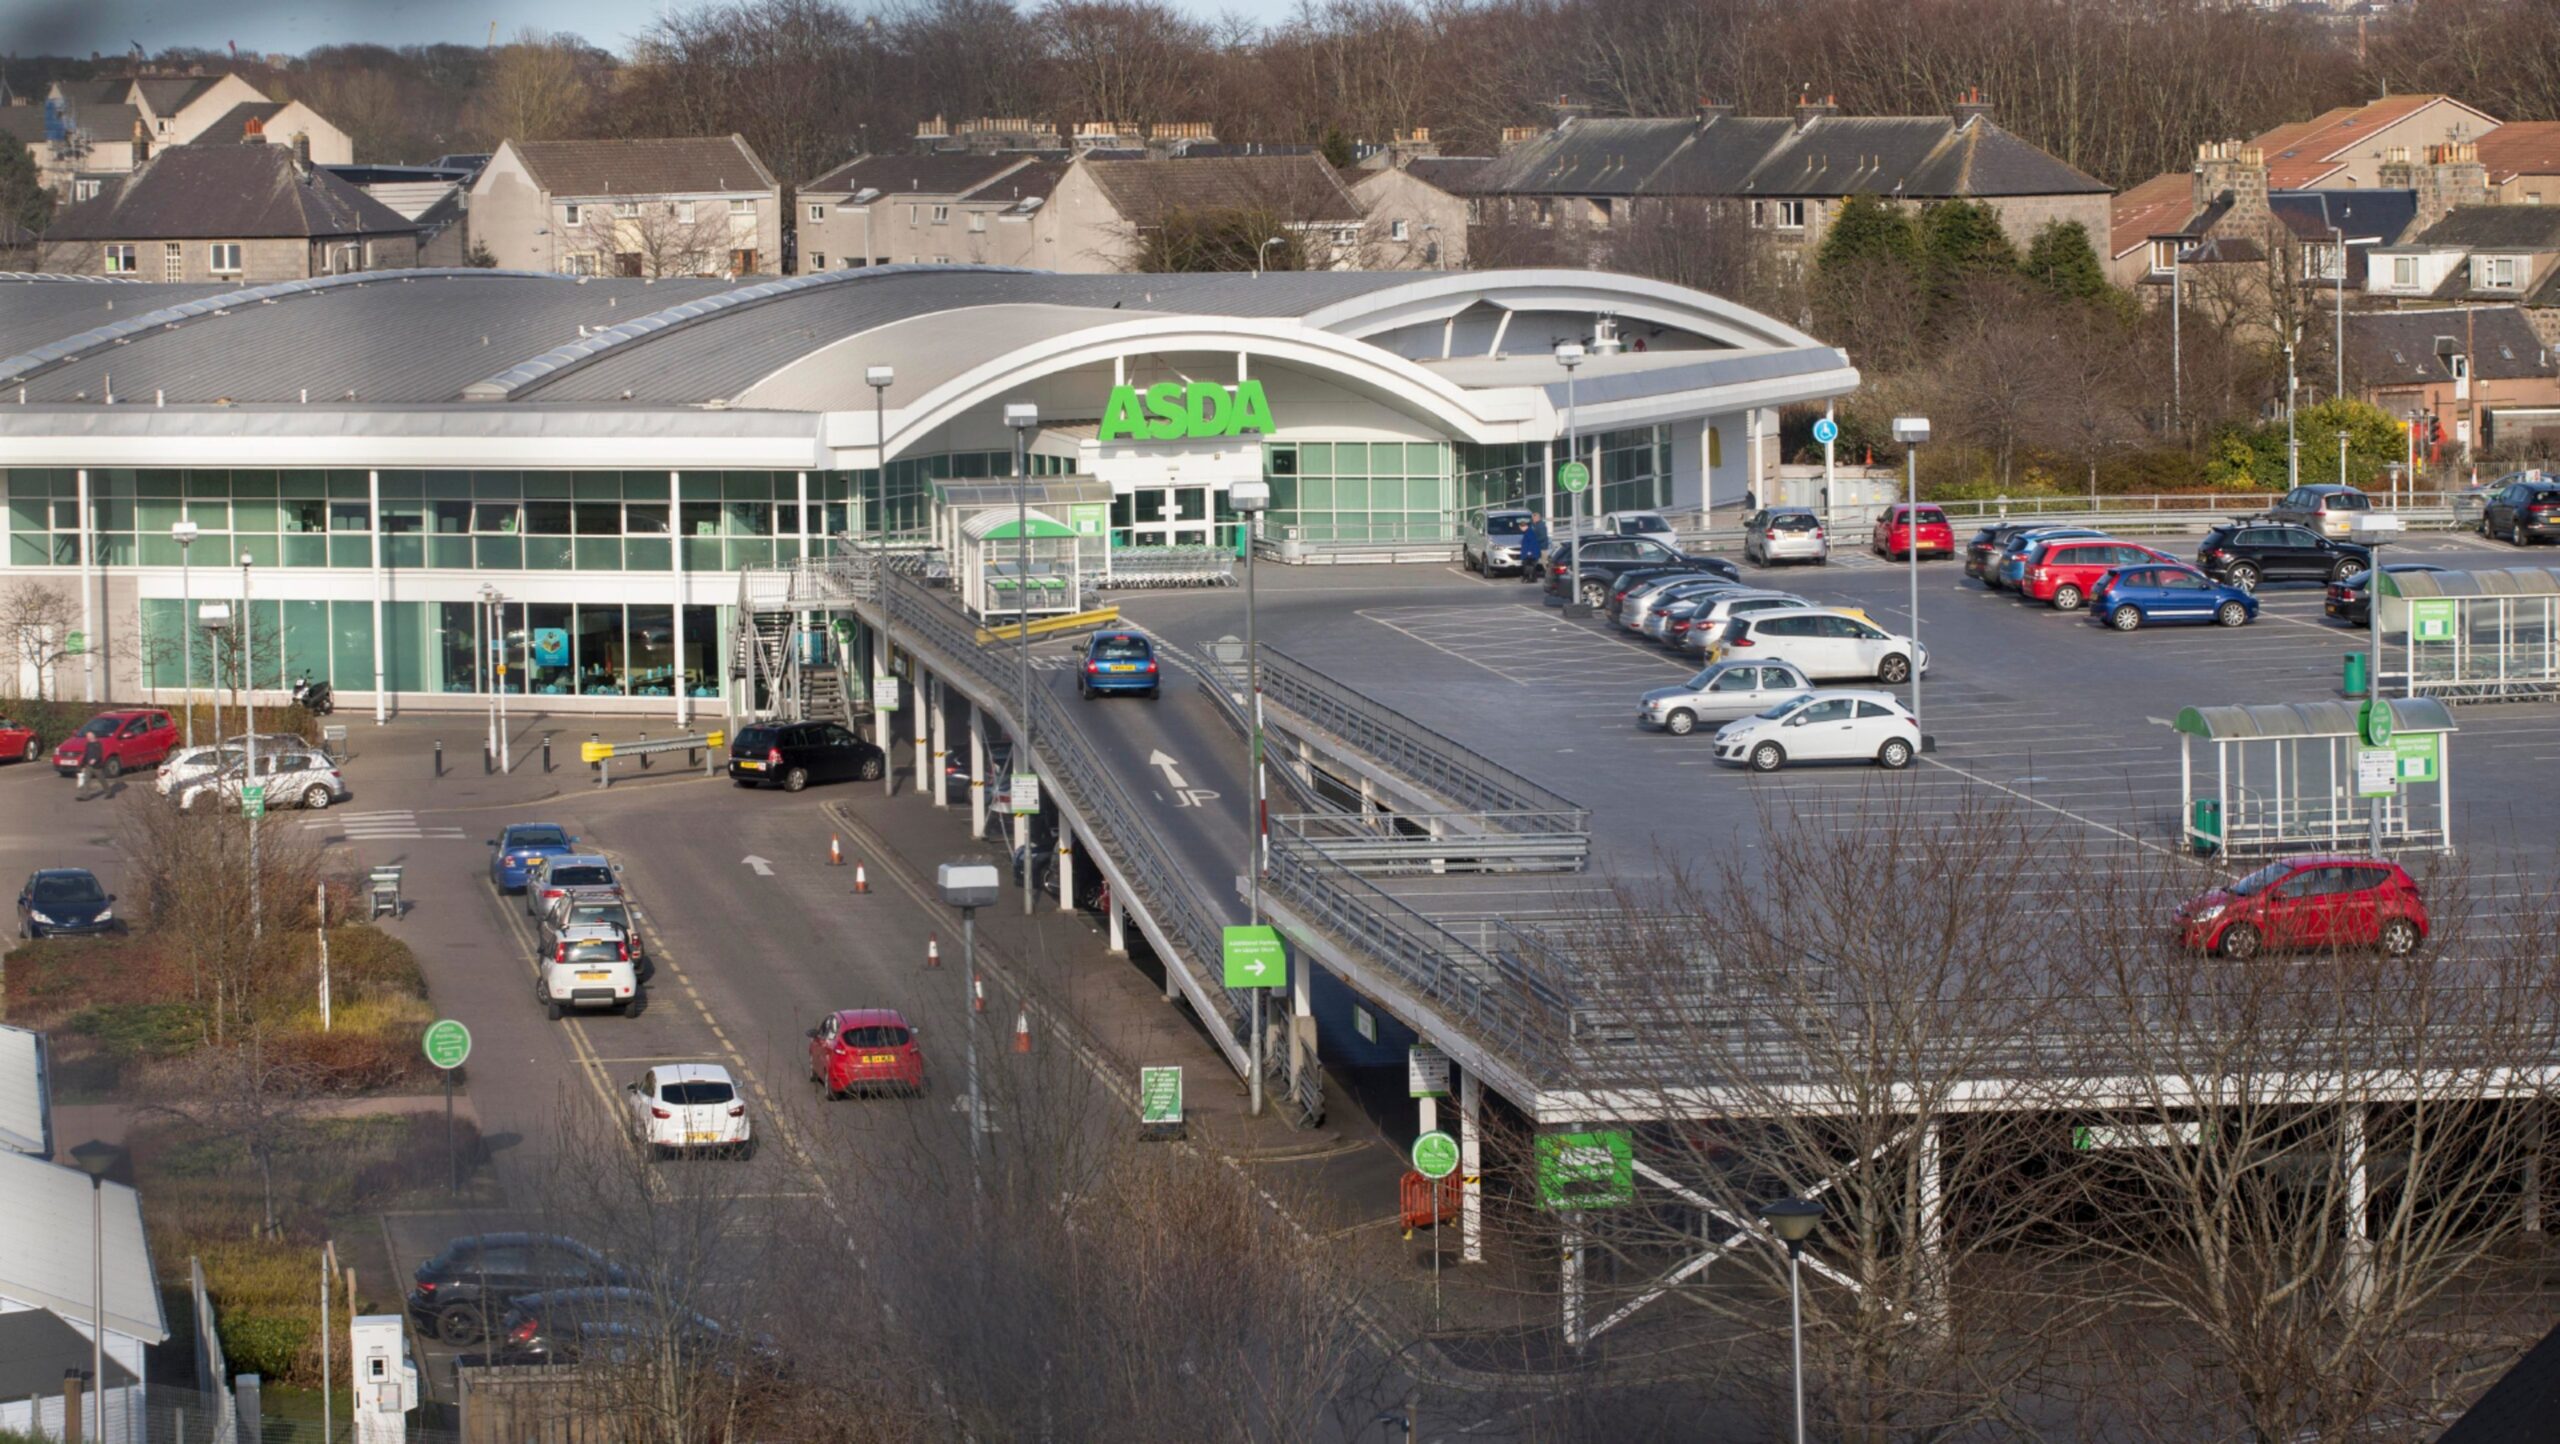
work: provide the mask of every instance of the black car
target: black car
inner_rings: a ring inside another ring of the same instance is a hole
[[[571,1287],[629,1284],[632,1276],[591,1247],[568,1237],[526,1233],[495,1233],[454,1239],[438,1254],[417,1267],[406,1301],[407,1312],[420,1328],[454,1346],[466,1346],[484,1339],[520,1296]]]
[[[576,1364],[591,1360],[604,1364],[641,1363],[672,1353],[687,1364],[708,1367],[725,1375],[741,1368],[770,1375],[785,1372],[780,1351],[770,1334],[746,1335],[651,1289],[602,1286],[565,1288],[519,1296],[503,1320],[493,1351],[498,1359],[513,1365]]]
[[[1596,607],[1607,601],[1610,589],[1621,572],[1641,567],[1679,567],[1739,580],[1739,568],[1720,558],[1683,553],[1648,538],[1601,536],[1582,541],[1581,579],[1584,603]],[[1560,603],[1566,599],[1576,543],[1569,541],[1561,544],[1544,565],[1544,595]]]
[[[2479,530],[2484,537],[2502,537],[2519,546],[2547,539],[2560,539],[2560,483],[2525,480],[2513,482],[2484,498]]]
[[[776,786],[795,793],[813,781],[876,780],[883,776],[887,762],[883,750],[833,722],[754,724],[741,729],[732,741],[727,771],[731,779],[740,787]]]
[[[1605,612],[1614,620],[1622,615],[1625,605],[1632,595],[1656,583],[1683,582],[1736,582],[1738,578],[1719,571],[1711,571],[1695,563],[1682,563],[1630,568],[1619,571],[1609,584],[1605,602]]]
[[[1964,574],[1975,579],[1989,579],[2009,541],[2036,527],[2033,522],[1999,522],[1983,526],[1967,542],[1964,552]]]
[[[113,916],[114,895],[107,893],[94,875],[84,868],[41,869],[30,876],[16,900],[19,937],[33,939],[55,936],[88,935],[122,931],[122,923]]]
[[[2331,582],[2326,589],[2324,611],[2327,616],[2358,628],[2370,625],[2370,587],[2374,572],[2366,571],[2349,578]],[[2387,563],[2379,570],[2394,574],[2444,572],[2446,568],[2430,563]]]
[[[2211,529],[2198,547],[2197,566],[2213,578],[2253,591],[2261,581],[2293,580],[2342,581],[2370,568],[2371,550],[2363,545],[2331,540],[2300,526],[2253,520],[2227,523]]]

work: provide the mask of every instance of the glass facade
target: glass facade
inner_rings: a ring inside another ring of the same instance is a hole
[[[1578,440],[1584,459],[1592,466],[1596,484],[1592,499],[1586,502],[1593,515],[1614,511],[1663,509],[1673,505],[1672,432],[1666,425],[1585,435]],[[1463,511],[1534,504],[1544,495],[1540,471],[1547,449],[1538,443],[1489,445],[1456,445],[1458,507]],[[1555,448],[1559,465],[1566,458],[1562,444]],[[1559,491],[1556,503],[1561,510],[1568,504]]]
[[[1271,487],[1271,528],[1293,527],[1308,541],[1440,539],[1455,535],[1450,446],[1444,442],[1272,442],[1263,448],[1266,479]]]

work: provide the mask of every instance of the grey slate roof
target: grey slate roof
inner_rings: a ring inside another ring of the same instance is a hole
[[[1085,161],[1087,171],[1124,220],[1138,226],[1154,226],[1176,212],[1269,209],[1299,223],[1354,224],[1364,215],[1331,166],[1315,153],[1302,155]]]
[[[728,136],[522,142],[509,142],[543,189],[555,197],[630,196],[763,192],[773,190],[778,182],[740,135]]]
[[[276,145],[178,145],[157,151],[118,184],[60,214],[49,231],[50,240],[104,240],[306,238],[408,233],[416,225],[323,169],[299,167],[290,149]]]
[[[1474,191],[1479,176],[1492,161],[1492,157],[1417,157],[1401,167],[1410,175],[1445,192],[1464,195]]]
[[[106,102],[85,102],[72,108],[68,123],[94,141],[111,142],[129,140],[141,115],[139,109],[129,104]]]
[[[1499,157],[1479,172],[1474,189],[1485,194],[1806,197],[1833,198],[1857,194],[1900,195],[1924,199],[2107,193],[2109,187],[1998,127],[1987,118],[1822,116],[1801,124],[1785,118],[1716,116],[1696,118],[1574,120]]]
[[[0,1399],[18,1401],[36,1397],[60,1397],[66,1373],[88,1374],[94,1357],[89,1337],[51,1310],[42,1308],[0,1313]],[[122,1388],[137,1381],[131,1371],[110,1355],[105,1360],[105,1389]],[[85,1323],[86,1309],[77,1312]]]
[[[0,1218],[9,1222],[0,1232],[0,1297],[25,1306],[86,1318],[93,1296],[92,1247],[94,1221],[91,1178],[79,1170],[18,1154],[0,1151]],[[106,1327],[157,1344],[169,1336],[135,1189],[113,1182],[103,1185]]]
[[[254,118],[262,127],[285,108],[283,104],[270,102],[245,102],[233,107],[199,133],[197,143],[239,143],[247,140],[247,122]],[[277,137],[277,144],[285,143],[285,138]]]
[[[200,76],[196,77],[140,77],[131,82],[132,94],[140,97],[140,103],[147,103],[155,114],[165,117],[173,116],[220,81],[222,76]]]
[[[2329,243],[2335,230],[2351,240],[2377,237],[2379,245],[2397,244],[2413,224],[2418,210],[2415,191],[2400,189],[2329,189],[2272,192],[2268,199],[2271,212],[2298,240]],[[2363,253],[2370,247],[2350,246],[2350,283],[2361,285]]]
[[[40,105],[0,105],[0,136],[24,145],[37,144],[45,140],[45,113]]]
[[[53,1149],[47,1057],[43,1034],[28,1029],[0,1024],[0,1149],[49,1158]],[[0,1398],[10,1397],[3,1390]]]
[[[872,187],[889,196],[917,195],[962,196],[1033,163],[1033,157],[1020,152],[986,155],[953,152],[949,153],[862,156],[843,163],[801,188],[798,194],[809,199],[850,195]]]
[[[2510,305],[2418,311],[2351,313],[2346,320],[2350,367],[2369,384],[2389,385],[2451,381],[2451,369],[2438,353],[2439,339],[2449,340],[2453,350],[2470,352],[2474,374],[2484,381],[2554,376],[2553,358],[2520,311]]]
[[[2412,245],[2459,246],[2490,251],[2560,251],[2560,207],[2539,205],[2485,205],[2458,207],[2414,238]]]

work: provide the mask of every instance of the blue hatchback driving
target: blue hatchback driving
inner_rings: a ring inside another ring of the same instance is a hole
[[[2126,633],[2149,623],[2193,622],[2238,627],[2254,619],[2260,607],[2256,596],[2238,587],[2215,581],[2196,568],[2174,562],[2117,567],[2103,574],[2092,587],[2088,615],[2092,621]]]
[[[1149,639],[1141,633],[1126,631],[1102,631],[1089,638],[1079,680],[1080,694],[1087,699],[1104,692],[1137,692],[1152,697],[1160,695],[1160,668]]]
[[[502,891],[515,891],[525,887],[529,879],[529,866],[535,859],[555,857],[569,853],[577,840],[559,826],[550,824],[511,824],[489,843],[492,850],[489,867],[491,881]]]

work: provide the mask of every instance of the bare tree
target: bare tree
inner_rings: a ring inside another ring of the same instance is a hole
[[[81,652],[73,643],[88,644],[79,634],[79,606],[72,595],[30,576],[0,587],[0,633],[9,637],[15,663],[33,675],[38,701],[52,698],[58,665]]]
[[[322,1094],[313,1070],[307,1063],[270,1056],[255,1029],[240,1046],[208,1048],[155,1070],[146,1111],[178,1119],[197,1132],[238,1144],[258,1173],[262,1200],[261,1236],[279,1236],[275,1180],[278,1158],[310,1117]]]
[[[1102,121],[1140,125],[1190,119],[1203,99],[1203,59],[1211,47],[1208,28],[1157,0],[1050,0],[1034,17],[1047,39],[1056,85],[1057,105],[1077,121]]]
[[[579,229],[574,234],[574,248],[595,253],[601,271],[623,276],[654,278],[723,275],[729,270],[734,233],[725,207],[714,202],[648,199],[587,207]]]
[[[482,126],[494,140],[536,141],[572,137],[585,132],[595,98],[584,44],[571,35],[547,35],[527,27],[502,50],[479,100]]]

